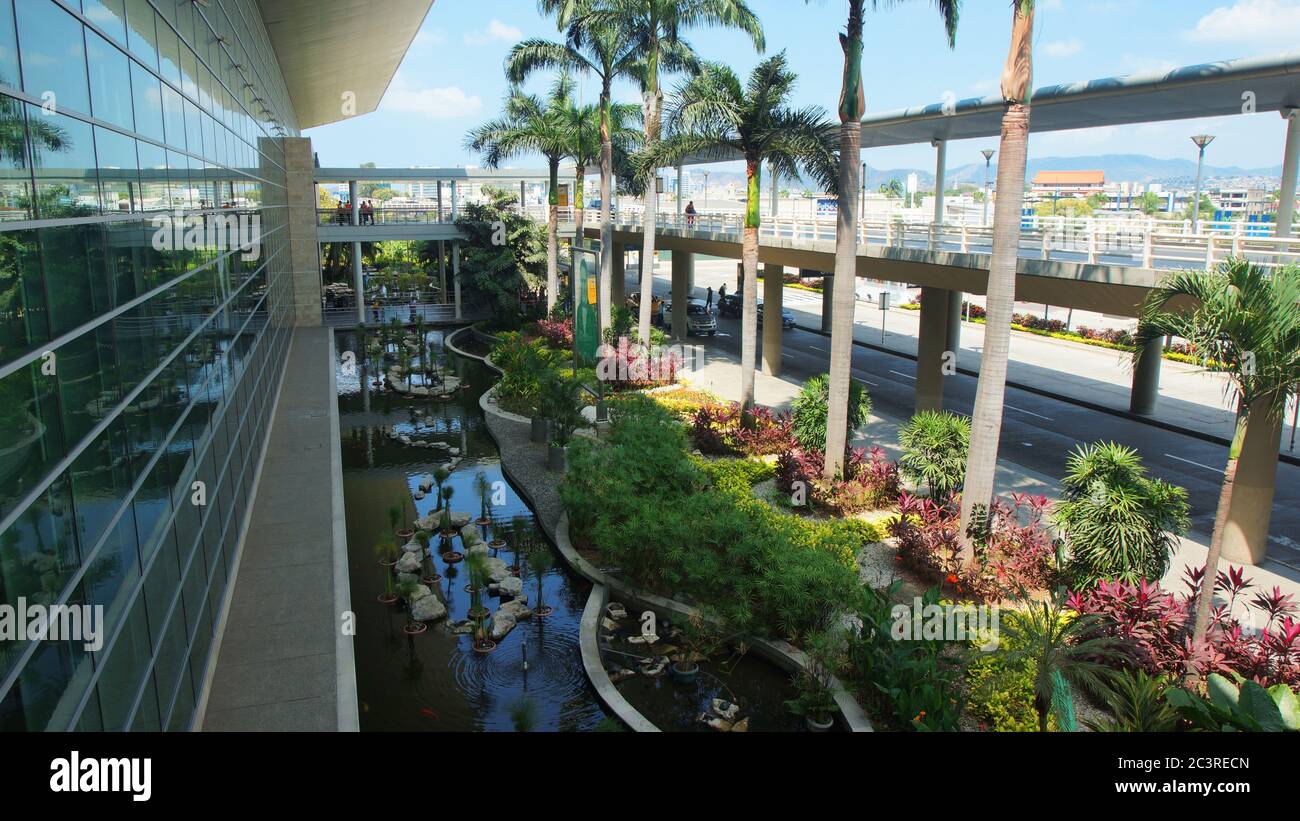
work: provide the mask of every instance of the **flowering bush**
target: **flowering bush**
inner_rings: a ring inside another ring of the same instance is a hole
[[[905,567],[929,582],[940,582],[953,586],[957,593],[979,600],[994,601],[1016,595],[1022,590],[1040,590],[1050,587],[1054,575],[1052,567],[1053,543],[1042,519],[1047,502],[1046,497],[1012,494],[1012,505],[996,499],[977,530],[973,526],[971,535],[975,543],[974,560],[969,567],[964,566],[960,556],[960,507],[956,494],[941,502],[904,493],[899,499],[900,516],[889,524],[890,534],[898,539],[899,559]]]
[[[571,349],[573,344],[574,324],[572,317],[565,317],[561,319],[542,319],[537,321],[537,331],[545,340],[549,347],[567,351]]]
[[[822,479],[824,456],[820,450],[794,447],[783,452],[776,463],[776,485],[780,491],[794,495],[802,488],[807,504],[818,510],[840,516],[848,516],[862,511],[882,508],[892,504],[901,490],[897,464],[889,460],[883,450],[874,446],[868,450],[850,447],[845,459],[845,476],[829,481]]]
[[[692,421],[691,438],[695,447],[706,455],[737,455],[760,456],[787,452],[792,446],[791,424],[788,416],[775,413],[769,409],[757,405],[744,415],[737,403],[715,403],[698,408]]]
[[[682,367],[682,356],[676,351],[663,351],[654,348],[648,349],[623,337],[616,346],[602,345],[598,352],[600,359],[596,369],[598,378],[615,390],[633,390],[673,384],[677,381],[677,373]]]
[[[1185,567],[1184,581],[1190,591],[1181,597],[1145,580],[1132,584],[1102,581],[1089,591],[1071,593],[1068,606],[1081,613],[1102,615],[1106,634],[1122,639],[1133,661],[1148,673],[1181,675],[1189,670],[1200,675],[1235,672],[1264,686],[1282,683],[1295,687],[1300,681],[1300,623],[1292,618],[1297,606],[1275,586],[1271,592],[1260,591],[1248,600],[1243,599],[1246,591],[1254,586],[1239,567],[1217,575],[1215,589],[1229,599],[1226,604],[1215,607],[1205,642],[1198,646],[1192,644],[1191,635],[1196,596],[1204,569]],[[1256,630],[1232,615],[1239,598],[1250,608],[1264,620],[1263,628]]]

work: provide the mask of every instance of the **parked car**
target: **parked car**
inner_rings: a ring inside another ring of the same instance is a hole
[[[796,323],[793,314],[787,309],[782,308],[781,315],[781,323],[783,328],[787,329],[794,328]],[[762,325],[764,320],[764,307],[761,301],[757,304],[757,320],[759,325]]]
[[[707,310],[703,301],[698,299],[690,299],[686,305],[687,335],[702,334],[713,336],[717,333],[717,325],[715,317]],[[668,303],[664,305],[663,320],[666,327],[672,327],[672,304]]]
[[[652,294],[651,314],[652,324],[658,325],[663,323],[663,313],[664,303],[661,297]],[[640,292],[636,291],[626,296],[625,305],[634,317],[639,316],[640,302]]]
[[[733,318],[740,318],[742,314],[742,301],[738,294],[730,293],[720,298],[716,303],[715,310],[719,316]]]

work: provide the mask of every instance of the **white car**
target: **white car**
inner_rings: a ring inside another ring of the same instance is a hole
[[[705,303],[699,299],[690,299],[687,304],[687,335],[699,334],[716,335],[717,329],[716,319],[712,312],[706,309]],[[664,303],[663,323],[666,328],[672,328],[672,303]]]

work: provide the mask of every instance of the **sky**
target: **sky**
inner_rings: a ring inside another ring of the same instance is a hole
[[[306,131],[324,166],[352,166],[371,161],[382,167],[479,165],[479,157],[463,148],[467,130],[497,115],[508,87],[501,65],[511,45],[526,37],[560,38],[553,21],[538,14],[535,0],[436,0],[376,112]],[[1300,0],[1038,0],[1035,40],[1035,87],[1150,71],[1233,58],[1262,56],[1300,49]],[[1008,47],[1011,17],[1008,0],[965,0],[955,49],[948,49],[941,20],[931,0],[912,0],[867,13],[863,77],[868,114],[994,93]],[[1145,154],[1160,158],[1196,158],[1190,135],[1206,131],[1218,137],[1206,154],[1207,165],[1255,168],[1280,165],[1286,125],[1276,113],[1103,128],[1032,135],[1030,157]],[[844,23],[846,4],[843,0],[749,0],[765,27],[768,54],[784,49],[800,80],[792,101],[798,105],[821,105],[832,116],[838,100],[842,55],[836,38]],[[724,30],[700,29],[686,36],[704,58],[728,64],[743,76],[761,59],[746,36]],[[867,149],[862,159],[876,169],[933,168],[934,154],[929,145]],[[950,168],[981,161],[981,148],[996,148],[997,138],[952,142],[947,150]],[[614,95],[624,102],[640,102],[632,85],[620,85]],[[600,88],[590,78],[581,87],[585,99],[592,100]],[[529,91],[544,92],[550,77],[539,77],[525,86]],[[513,161],[515,167],[541,167],[540,157]]]

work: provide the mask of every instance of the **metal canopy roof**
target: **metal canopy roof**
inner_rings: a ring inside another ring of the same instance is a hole
[[[1288,106],[1300,106],[1300,52],[1261,58],[1249,58],[1188,66],[1165,73],[1139,74],[1037,88],[1032,98],[1031,133],[1193,118],[1245,114],[1251,102],[1257,112],[1277,111]],[[985,97],[960,100],[945,113],[943,103],[869,115],[863,119],[862,148],[999,136],[1004,103],[1000,94]]]
[[[290,96],[299,129],[315,127],[373,111],[377,107],[434,0],[261,0],[257,2]],[[347,91],[355,95],[355,113],[344,115],[342,102]]]

